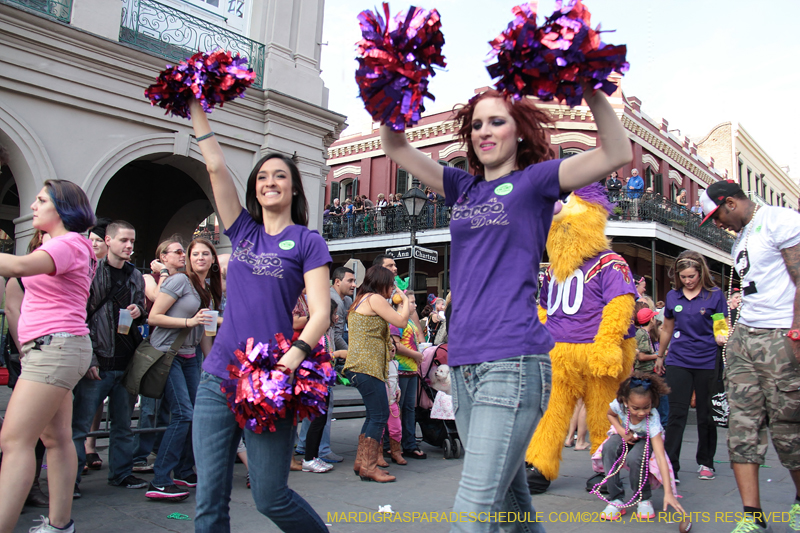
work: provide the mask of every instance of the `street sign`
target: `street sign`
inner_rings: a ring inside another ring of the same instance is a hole
[[[412,246],[402,246],[404,247],[387,248],[385,251],[386,254],[390,256],[395,260],[400,259],[407,259],[411,258],[412,254]]]
[[[413,252],[416,259],[422,260],[428,262],[434,263],[438,263],[438,252],[434,250],[429,249],[418,246],[415,246]]]
[[[413,258],[433,263],[438,263],[438,251],[433,250],[418,246],[413,246]],[[385,253],[396,260],[401,259],[410,259],[412,255],[412,246],[404,246],[402,247],[387,248]]]
[[[363,282],[365,275],[365,268],[363,264],[360,260],[353,258],[346,262],[343,266],[349,268],[354,271],[356,282],[356,286],[360,286]]]

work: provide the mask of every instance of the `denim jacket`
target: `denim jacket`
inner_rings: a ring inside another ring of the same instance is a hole
[[[93,350],[91,366],[98,366],[103,367],[112,364],[115,352],[116,324],[115,316],[119,311],[119,307],[114,302],[113,298],[108,299],[100,309],[95,310],[107,294],[113,287],[110,268],[105,257],[98,262],[97,270],[91,286],[87,307],[87,315],[94,311],[88,322]],[[138,306],[141,314],[139,318],[134,320],[130,332],[136,345],[142,340],[137,327],[145,322],[145,311],[144,280],[142,275],[131,263],[125,263],[123,269],[128,275],[126,285],[130,293],[131,302]]]

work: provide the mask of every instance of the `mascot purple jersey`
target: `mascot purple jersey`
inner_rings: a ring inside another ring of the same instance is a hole
[[[629,266],[623,258],[610,250],[605,250],[587,261],[565,280],[564,284],[559,284],[548,268],[540,295],[540,305],[547,310],[547,319],[546,326],[555,342],[574,343],[594,343],[601,321],[603,309],[615,297],[626,294],[638,296]],[[635,327],[632,323],[626,338],[635,337]]]

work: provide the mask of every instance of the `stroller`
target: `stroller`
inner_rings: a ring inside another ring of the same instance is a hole
[[[431,411],[438,391],[431,386],[431,378],[435,373],[439,365],[446,364],[448,360],[447,343],[439,346],[431,346],[423,351],[423,359],[419,367],[420,376],[415,414],[422,433],[423,441],[433,446],[442,447],[444,451],[444,459],[457,458],[461,457],[463,450],[463,446],[459,438],[454,420],[431,419]]]

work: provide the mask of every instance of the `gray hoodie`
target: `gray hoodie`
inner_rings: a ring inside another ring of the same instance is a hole
[[[352,298],[346,295],[343,300],[333,286],[330,289],[330,296],[337,304],[337,309],[336,311],[338,318],[334,328],[334,344],[336,350],[348,350],[348,344],[344,339],[343,335],[345,326],[347,322],[347,317],[348,311],[352,303]]]

